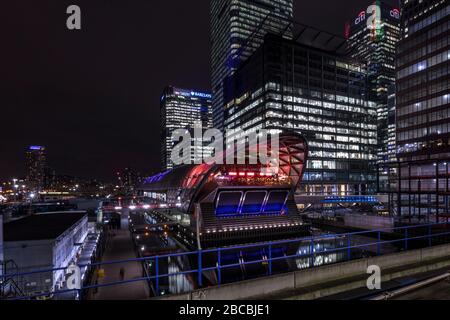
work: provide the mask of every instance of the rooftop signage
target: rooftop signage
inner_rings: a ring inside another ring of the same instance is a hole
[[[390,15],[391,17],[396,19],[400,19],[400,13],[399,9],[392,9],[394,10],[390,10]]]
[[[29,150],[34,150],[32,151],[37,150],[42,150],[45,148],[41,146],[30,146]]]
[[[210,99],[212,98],[212,95],[208,93],[193,91],[184,90],[180,89],[175,89],[174,92],[177,96],[178,95],[189,97],[205,98]]]
[[[375,19],[385,17],[388,15],[388,17],[398,20],[400,19],[400,10],[396,8],[392,8],[392,9],[384,7],[382,7],[378,5],[371,5],[364,11],[360,12],[360,14],[355,18],[354,23],[355,26],[359,25],[363,22],[367,21],[368,26],[373,24],[373,19]]]

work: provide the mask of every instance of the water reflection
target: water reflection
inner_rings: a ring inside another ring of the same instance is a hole
[[[317,241],[313,244],[309,241],[304,241],[299,244],[279,245],[272,247],[271,250],[266,246],[243,250],[239,249],[223,249],[220,255],[221,267],[220,273],[217,267],[219,259],[218,253],[206,253],[202,255],[202,269],[213,269],[203,273],[203,286],[211,286],[229,283],[277,274],[307,269],[312,266],[317,267],[341,262],[348,260],[347,239],[343,238],[326,239]],[[198,288],[198,273],[182,274],[178,273],[197,269],[197,254],[189,257],[185,256],[162,259],[159,263],[159,274],[177,274],[159,280],[160,294],[180,294],[189,292]],[[359,253],[355,250],[351,253],[353,258],[359,257]],[[272,263],[268,260],[272,256]]]
[[[347,252],[340,251],[336,251],[336,249],[342,248],[346,245],[344,240],[327,240],[314,244],[314,247],[311,251],[311,244],[304,244],[298,248],[297,255],[302,257],[296,258],[296,265],[298,270],[310,268],[313,260],[313,266],[316,267],[341,262],[347,258],[348,254]]]
[[[177,275],[169,276],[168,285],[168,289],[170,294],[179,294],[192,291],[194,290],[194,286],[192,278],[193,277],[189,275],[177,274],[183,271],[183,267],[180,267],[182,264],[181,257],[174,258],[168,258],[168,273]]]

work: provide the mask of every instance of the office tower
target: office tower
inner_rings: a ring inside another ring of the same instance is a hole
[[[45,147],[39,146],[31,146],[27,151],[26,155],[27,163],[27,176],[28,186],[29,190],[34,191],[41,191],[44,187],[45,172],[46,162],[46,151]]]
[[[395,169],[397,174],[392,176],[390,183],[391,201],[396,214],[413,222],[425,220],[439,220],[439,215],[449,213],[449,186],[450,136],[449,71],[450,43],[448,34],[450,29],[450,6],[447,0],[404,0],[402,10],[402,26],[404,33],[398,46],[397,65],[397,155],[399,162]]]
[[[401,37],[400,32],[400,10],[380,1],[375,1],[372,5],[365,9],[353,20],[346,25],[346,35],[351,57],[359,60],[367,64],[370,99],[377,102],[378,128],[378,144],[377,159],[379,164],[389,161],[388,149],[389,141],[389,111],[388,104],[389,92],[388,94],[389,87],[395,84],[395,64],[396,46]]]
[[[186,129],[194,136],[193,130],[196,123],[201,124],[203,131],[212,128],[212,119],[211,94],[207,93],[173,87],[169,85],[164,91],[161,97],[161,163],[163,171],[173,168],[172,157],[171,151],[177,142],[172,141],[172,136],[175,131],[181,129]],[[197,160],[194,156],[197,152],[202,154],[209,149],[202,145],[201,150],[197,150],[193,143],[191,155],[191,161]]]
[[[210,5],[211,33],[211,81],[213,96],[213,123],[215,128],[223,130],[224,111],[223,90],[223,82],[225,78],[233,73],[242,61],[246,60],[260,45],[263,41],[264,35],[268,32],[280,34],[286,37],[292,37],[293,5],[293,0],[211,0]]]
[[[142,180],[141,175],[137,171],[132,168],[129,167],[117,172],[118,186],[126,193],[132,193],[134,192],[136,187],[140,184]]]
[[[301,192],[308,195],[344,195],[365,194],[373,191],[376,177],[374,169],[377,141],[376,104],[367,100],[367,73],[364,65],[347,58],[336,51],[324,47],[319,49],[273,35],[267,35],[264,43],[259,50],[240,67],[227,81],[224,92],[226,101],[225,128],[230,135],[237,135],[239,129],[247,133],[266,128],[272,132],[294,131],[303,135],[308,142],[310,152]]]
[[[388,142],[387,146],[388,150],[388,163],[392,163],[397,161],[396,138],[396,88],[395,83],[389,87],[388,92],[388,98],[387,102],[388,108],[388,118],[387,122],[388,130],[387,134],[388,136]]]
[[[47,190],[51,190],[55,188],[57,183],[57,177],[56,172],[53,168],[46,166],[44,169],[44,189]]]

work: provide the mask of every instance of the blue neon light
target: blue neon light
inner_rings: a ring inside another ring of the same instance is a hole
[[[189,97],[189,96],[194,97],[200,98],[211,99],[213,94],[201,92],[195,91],[190,91],[181,89],[177,89],[173,92],[177,95],[179,95]]]
[[[148,178],[146,180],[145,178],[144,184],[151,184],[162,181],[165,176],[171,172],[173,171],[171,170],[167,170],[169,171],[164,172]]]
[[[327,197],[324,201],[323,199],[322,203],[379,203],[379,201],[376,197],[372,196],[341,196],[343,197],[336,196],[332,196],[334,197]]]
[[[267,204],[264,210],[266,212],[281,212],[283,208],[283,204],[281,203],[270,203],[272,204]]]
[[[30,148],[28,149],[33,150],[41,150],[45,149],[41,146],[30,146]]]
[[[238,206],[236,205],[232,205],[230,206],[218,206],[216,210],[216,215],[221,216],[230,216],[238,215]]]
[[[253,214],[260,213],[262,210],[262,204],[254,204],[252,205],[243,205],[242,208],[242,213],[245,214]]]
[[[237,205],[223,206],[218,206],[216,209],[216,216],[221,217],[233,217],[256,216],[260,216],[275,215],[286,214],[288,211],[287,207],[282,203],[274,203],[270,204],[267,204],[263,213],[262,210],[261,205],[243,205],[241,212],[237,212],[239,208]]]

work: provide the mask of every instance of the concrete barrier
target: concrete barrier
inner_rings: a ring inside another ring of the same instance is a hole
[[[234,300],[247,299],[256,295],[267,295],[276,292],[295,289],[295,273],[289,273],[285,274],[262,278],[257,281],[252,280],[208,288],[204,290],[198,290],[192,293],[191,300]]]
[[[450,255],[450,245],[442,245],[444,246],[439,246],[431,248],[429,249],[431,250],[421,250],[421,254],[422,254],[421,260],[424,261],[436,259],[445,256]]]
[[[418,250],[408,251],[389,255],[375,257],[366,259],[368,260],[368,265],[375,265],[379,266],[383,269],[387,269],[401,266],[416,263],[422,262],[422,249]]]
[[[450,258],[450,245],[443,245],[434,247],[404,252],[383,256],[368,258],[319,267],[278,275],[250,280],[219,286],[197,290],[192,293],[158,298],[165,300],[241,300],[250,299],[263,296],[274,296],[278,293],[304,289],[308,287],[321,285],[335,281],[354,278],[352,282],[338,284],[332,288],[323,288],[321,293],[313,292],[309,294],[306,293],[301,296],[312,299],[353,289],[364,286],[366,282],[356,278],[367,276],[367,267],[375,264],[384,270],[423,263],[423,266],[417,266],[410,270],[404,272],[400,270],[388,275],[383,275],[383,280],[392,279],[401,275],[413,274],[422,271],[426,271],[434,268],[426,265],[426,263],[437,259]],[[436,263],[436,267],[445,267],[450,265],[449,261]]]
[[[363,259],[331,265],[324,266],[316,268],[302,270],[294,273],[295,277],[295,285],[294,289],[298,289],[319,284],[325,280],[330,281],[338,280],[343,278],[355,276],[367,273],[368,264],[367,260]]]

